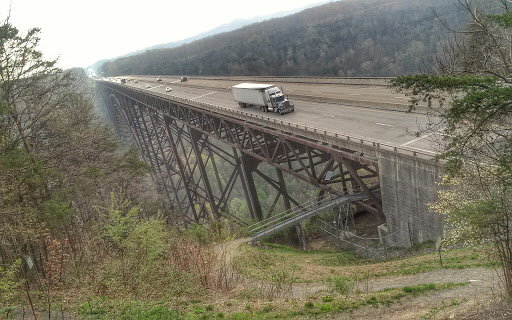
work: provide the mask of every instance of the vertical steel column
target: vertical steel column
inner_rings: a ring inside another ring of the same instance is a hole
[[[176,163],[177,163],[181,178],[184,184],[187,197],[189,201],[190,207],[196,223],[199,223],[199,217],[196,210],[194,200],[191,194],[191,190],[189,186],[189,180],[187,177],[185,167],[179,155],[176,143],[171,130],[171,126],[175,126],[179,130],[175,122],[170,117],[165,117],[166,130],[170,141],[170,145],[176,158]]]
[[[114,96],[118,103],[120,109],[124,111],[127,119],[128,123],[132,122],[131,123],[132,132],[134,136],[136,141],[138,142],[139,150],[144,161],[148,164],[153,168],[156,164],[154,163],[150,153],[149,148],[147,143],[137,114],[134,109],[137,107],[121,98],[122,103]],[[150,171],[150,174],[154,180],[158,182],[159,180],[157,176],[154,171]]]
[[[157,148],[163,160],[163,164],[165,168],[165,172],[170,183],[171,190],[166,190],[169,188],[166,188],[165,192],[167,196],[171,199],[171,203],[174,204],[170,195],[171,191],[174,193],[174,199],[177,204],[179,210],[183,210],[178,194],[178,191],[172,179],[173,172],[170,167],[171,163],[171,160],[167,158],[165,151],[163,147],[163,140],[165,137],[161,136],[159,133],[162,129],[165,130],[165,126],[162,122],[162,120],[158,118],[158,113],[152,110],[148,110],[152,126],[155,133],[158,148]],[[165,182],[163,186],[166,186]],[[161,178],[164,179],[164,177]]]
[[[241,158],[242,173],[244,177],[247,184],[249,199],[253,208],[255,217],[258,220],[263,220],[263,215],[260,203],[258,197],[257,192],[252,174],[252,173],[259,165],[260,161],[247,155],[242,155]]]
[[[284,204],[286,210],[290,210],[291,209],[291,205],[288,193],[286,187],[286,185],[282,171],[276,168],[276,171],[279,183],[279,186],[282,191],[281,192],[283,198]],[[301,247],[304,251],[307,251],[307,244],[303,228],[302,223],[295,224],[297,236]]]
[[[251,218],[252,219],[256,219],[255,212],[250,196],[247,185],[247,182],[245,178],[245,174],[243,169],[243,165],[241,159],[242,156],[239,156],[236,148],[232,147],[232,151],[235,159],[237,169],[240,174],[239,173],[240,179],[240,183],[241,181],[243,191],[249,211]]]
[[[191,144],[196,157],[196,160],[199,166],[200,172],[210,205],[213,215],[214,219],[217,220],[220,218],[220,214],[218,210],[218,206],[215,200],[208,176],[206,170],[202,157],[201,149],[199,147],[200,141],[203,135],[202,133],[194,129],[190,128]],[[209,149],[208,145],[202,147],[205,147]],[[208,140],[204,140],[205,142]]]

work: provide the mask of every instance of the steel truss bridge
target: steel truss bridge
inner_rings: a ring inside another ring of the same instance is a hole
[[[247,220],[262,221],[278,214],[274,209],[280,200],[286,210],[301,206],[301,199],[295,199],[288,191],[287,185],[292,177],[316,188],[319,202],[325,195],[345,196],[359,194],[364,196],[351,198],[351,203],[382,218],[384,214],[379,189],[379,162],[375,154],[366,154],[363,150],[382,146],[355,148],[342,147],[301,133],[304,129],[268,120],[249,117],[240,113],[190,101],[169,98],[155,93],[107,82],[96,82],[116,132],[124,139],[134,139],[145,162],[154,168],[152,175],[159,189],[179,215],[172,218],[174,224],[205,223],[225,216],[247,225]],[[274,190],[276,195],[269,210],[262,210],[255,179],[263,181]],[[250,219],[241,217],[229,210],[234,191],[243,194],[247,203]],[[262,163],[269,165],[272,170],[262,170]],[[361,143],[351,141],[355,146]]]

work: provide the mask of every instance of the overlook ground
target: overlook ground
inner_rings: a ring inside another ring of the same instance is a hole
[[[303,252],[287,246],[263,243],[258,247],[246,245],[246,238],[214,246],[215,250],[224,260],[222,281],[227,282],[223,290],[212,289],[181,297],[170,297],[154,300],[143,297],[109,297],[87,293],[79,288],[60,294],[66,296],[65,307],[52,312],[50,319],[268,319],[273,318],[304,319],[512,319],[511,303],[501,300],[500,279],[495,268],[497,264],[486,257],[485,248],[467,248],[446,250],[442,253],[443,263],[441,268],[438,254],[427,245],[401,254],[407,257],[377,262],[360,259],[351,253],[337,251],[321,242],[311,244],[316,250],[308,252]],[[16,309],[4,317],[33,319],[30,309]],[[40,305],[39,316],[48,319],[48,314]],[[163,291],[167,288],[154,288]]]

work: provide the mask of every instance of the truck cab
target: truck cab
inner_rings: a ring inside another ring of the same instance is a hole
[[[281,91],[278,87],[273,87],[265,90],[265,99],[266,97],[268,111],[281,113],[279,114],[290,112],[294,110],[293,105],[291,105],[289,101]]]

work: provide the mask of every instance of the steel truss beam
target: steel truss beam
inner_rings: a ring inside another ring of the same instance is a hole
[[[361,154],[310,140],[171,100],[145,92],[107,83],[99,85],[105,96],[109,96],[109,115],[118,122],[120,114],[129,127],[141,152],[143,159],[155,169],[154,174],[174,207],[182,211],[184,223],[218,219],[222,214],[229,215],[229,199],[236,181],[240,181],[252,219],[264,219],[254,183],[253,173],[259,175],[278,192],[273,208],[281,195],[286,206],[300,204],[287,193],[282,173],[287,173],[320,189],[320,196],[326,192],[341,194],[363,192],[368,195],[370,202],[359,202],[360,206],[377,214],[382,214],[382,206],[379,198],[372,193],[378,187],[378,160],[366,158]],[[230,163],[234,170],[227,181],[223,183],[218,170],[217,160]],[[257,168],[262,161],[278,169],[278,181],[265,175]],[[127,131],[121,127],[121,122],[116,123],[116,132]],[[218,147],[211,139],[221,142],[225,147]]]

